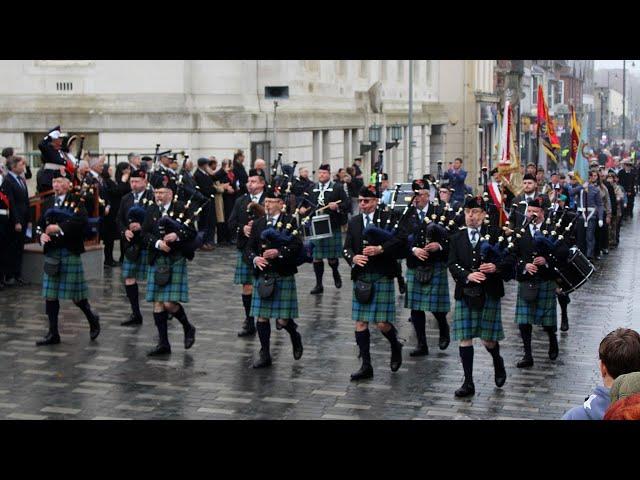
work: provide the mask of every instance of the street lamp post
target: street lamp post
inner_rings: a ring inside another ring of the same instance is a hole
[[[623,99],[622,106],[623,110],[622,127],[622,141],[624,142],[625,137],[626,121],[626,117],[625,119],[626,113],[625,101],[626,87],[626,60],[623,60]]]
[[[409,101],[408,124],[408,166],[407,179],[410,183],[413,178],[413,155],[412,157],[413,149],[412,151],[413,143],[413,67],[413,60],[409,60]]]

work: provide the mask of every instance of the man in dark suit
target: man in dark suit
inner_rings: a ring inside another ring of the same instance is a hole
[[[254,317],[250,315],[253,290],[253,280],[252,271],[243,254],[252,230],[253,223],[259,216],[263,216],[265,212],[259,212],[260,208],[248,210],[249,203],[264,205],[265,178],[254,169],[250,169],[246,187],[249,192],[241,196],[236,200],[229,219],[229,229],[232,235],[237,235],[237,253],[234,283],[242,285],[242,300],[246,316],[242,329],[238,334],[239,337],[256,335],[256,328],[254,322]]]
[[[214,201],[213,200],[203,208],[198,225],[200,231],[205,230],[203,242],[202,250],[213,250],[214,236],[214,228],[216,224],[215,209]],[[198,167],[193,176],[195,182],[201,194],[207,198],[212,198],[215,194],[214,181],[212,176],[208,170],[209,159],[202,157],[197,160]]]
[[[24,159],[20,157],[13,156],[8,158],[7,162],[6,191],[12,208],[10,210],[10,223],[8,248],[12,252],[8,267],[6,285],[23,285],[24,283],[21,277],[21,268],[26,231],[31,227],[30,217],[29,198],[27,185],[23,175],[25,171],[26,163]]]

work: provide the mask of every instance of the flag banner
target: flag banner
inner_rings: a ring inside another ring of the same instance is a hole
[[[588,156],[587,152],[589,148],[588,141],[588,122],[583,122],[584,127],[581,131],[581,135],[578,148],[576,154],[576,160],[574,170],[575,177],[577,178],[580,183],[584,183],[588,178],[588,168],[589,170]],[[578,124],[578,130],[580,130],[580,126]]]
[[[573,169],[575,165],[578,153],[580,142],[580,127],[577,121],[575,109],[571,105],[571,141],[569,161],[569,169]]]
[[[560,143],[555,131],[553,122],[550,118],[543,90],[542,85],[539,85],[537,99],[537,130],[539,150],[539,163],[546,171],[547,156],[554,162],[559,163],[553,149],[560,148]]]

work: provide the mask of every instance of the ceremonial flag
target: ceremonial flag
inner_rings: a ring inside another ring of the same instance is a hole
[[[584,183],[588,178],[589,163],[584,151],[588,146],[588,123],[585,122],[582,130],[578,148],[577,148],[575,165],[574,170],[575,177],[577,178],[580,183]],[[578,126],[578,131],[580,131],[579,124]]]
[[[549,114],[543,91],[542,85],[539,85],[537,99],[537,130],[539,150],[539,163],[546,171],[547,156],[557,163],[558,161],[553,151],[556,148],[560,148],[560,143],[556,134],[554,126]]]
[[[577,121],[575,109],[571,105],[571,141],[569,161],[569,169],[572,170],[576,162],[580,140],[580,126]]]

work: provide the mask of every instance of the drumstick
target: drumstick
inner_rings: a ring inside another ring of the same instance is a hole
[[[316,214],[317,213],[329,207],[329,205],[327,205],[325,206],[320,208],[316,210]],[[341,200],[337,200],[336,202],[333,202],[337,204],[342,202],[341,201]]]

